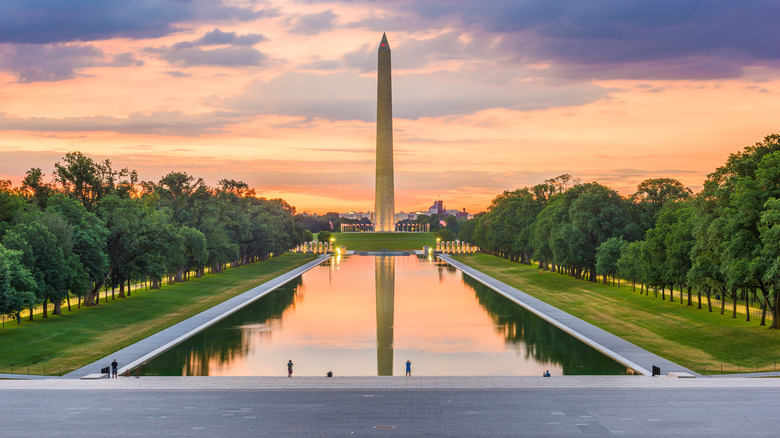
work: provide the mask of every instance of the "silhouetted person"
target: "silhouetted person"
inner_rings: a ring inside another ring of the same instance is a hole
[[[288,372],[288,378],[292,376],[293,370],[293,363],[290,359],[287,364]]]

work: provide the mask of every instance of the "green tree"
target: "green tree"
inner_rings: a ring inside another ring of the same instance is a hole
[[[656,226],[647,231],[642,249],[642,263],[643,281],[648,287],[652,286],[657,291],[660,286],[662,293],[662,299],[665,299],[665,290],[667,278],[665,274],[666,254],[666,235],[668,231],[668,227],[664,224],[656,224]]]
[[[485,235],[487,226],[489,225],[490,219],[488,215],[484,213],[479,213],[481,214],[476,215],[474,219],[476,221],[470,243],[479,247],[484,251],[485,249],[486,239]]]
[[[603,242],[597,249],[596,258],[596,273],[603,276],[603,280],[604,284],[608,284],[608,278],[610,275],[613,279],[618,278],[620,273],[619,268],[618,261],[628,243],[620,237],[611,237]]]
[[[45,209],[48,203],[49,197],[56,192],[53,186],[42,181],[44,174],[40,168],[32,168],[27,172],[25,178],[23,179],[20,192],[25,195],[26,198],[34,202],[40,209]]]
[[[577,279],[585,277],[594,282],[596,278],[596,250],[601,243],[609,238],[622,236],[626,227],[627,219],[626,211],[627,203],[617,192],[595,183],[577,185],[555,196],[538,214],[532,228],[533,236],[531,240],[535,255],[540,261],[540,267],[545,267],[548,259]]]
[[[606,187],[595,183],[585,184],[586,190],[571,203],[570,212],[571,223],[578,232],[582,234],[582,239],[579,239],[573,249],[576,254],[581,254],[575,262],[588,271],[590,281],[596,281],[596,264],[595,257],[598,246],[611,237],[618,237],[623,235],[627,222],[626,207],[627,203],[617,192]]]
[[[720,251],[722,259],[722,271],[725,290],[736,304],[739,289],[746,299],[750,290],[759,290],[763,298],[763,306],[777,313],[772,297],[774,285],[765,283],[767,267],[763,255],[759,224],[768,199],[780,197],[780,136],[773,134],[758,143],[730,156],[725,164],[709,175],[697,205],[697,217],[709,217],[711,226],[718,230],[719,234],[713,234],[711,246]],[[778,329],[778,321],[774,319],[771,328]]]
[[[167,258],[170,269],[170,274],[175,276],[174,282],[181,282],[187,279],[185,274],[193,270],[199,275],[208,262],[208,252],[206,239],[203,233],[194,228],[183,226],[176,228],[175,238],[171,243],[171,253]]]
[[[434,234],[439,240],[440,238],[442,242],[449,242],[454,241],[456,237],[455,233],[451,230],[447,228],[442,228]]]
[[[85,305],[93,305],[97,292],[109,278],[112,286],[119,286],[119,298],[124,297],[125,284],[134,276],[149,270],[152,265],[143,262],[155,258],[159,263],[171,251],[170,246],[176,235],[175,225],[171,218],[170,209],[155,209],[143,199],[122,197],[115,193],[107,196],[101,201],[99,215],[105,222],[108,230],[107,249],[109,264],[108,274],[100,281],[85,298]]]
[[[562,213],[563,205],[555,202],[550,202],[543,210],[539,212],[532,226],[531,233],[531,242],[534,256],[538,261],[540,269],[549,269],[556,270],[555,266],[549,266],[553,261],[553,253],[550,244],[550,240],[553,228],[556,222],[557,216]]]
[[[154,187],[155,192],[159,197],[160,206],[169,207],[173,213],[173,219],[180,224],[192,226],[195,220],[194,205],[195,201],[194,197],[206,188],[203,180],[189,175],[184,172],[170,172],[160,179],[160,181]]]
[[[90,291],[93,286],[103,280],[109,269],[109,264],[106,245],[109,233],[103,221],[95,214],[87,211],[85,207],[75,199],[67,197],[61,194],[54,194],[49,198],[47,212],[57,214],[66,221],[71,231],[71,239],[70,253],[66,257],[70,259],[71,272],[68,287],[72,293],[83,299]]]
[[[98,163],[79,152],[68,152],[63,159],[63,163],[55,163],[54,179],[62,186],[64,193],[74,197],[80,201],[88,211],[95,211],[101,199],[106,195],[117,189],[124,193],[129,192],[137,181],[137,173],[124,168],[118,171],[114,170],[109,160]]]
[[[475,228],[478,222],[478,216],[471,219],[466,221],[461,227],[458,237],[460,240],[471,244],[475,244],[474,239],[474,234]]]
[[[28,223],[20,223],[13,227],[4,236],[3,243],[8,249],[20,251],[22,253],[20,261],[31,274],[35,282],[35,287],[36,302],[44,302],[44,309],[43,318],[47,317],[46,306],[48,302],[59,303],[64,299],[67,293],[67,285],[69,277],[69,267],[56,236],[40,223],[33,221]],[[31,310],[30,321],[34,318]]]
[[[0,239],[6,230],[12,226],[12,221],[23,209],[25,205],[24,199],[16,193],[12,192],[11,182],[7,180],[0,180]]]
[[[491,218],[491,226],[488,230],[490,248],[508,254],[510,259],[516,260],[529,265],[534,252],[532,241],[532,228],[538,214],[545,206],[545,198],[540,198],[535,190],[526,187],[512,192],[505,192],[494,200],[489,209],[488,213]]]
[[[36,302],[36,296],[34,290],[36,290],[37,286],[30,271],[21,263],[22,252],[7,249],[4,245],[0,244],[0,314],[14,317],[19,322],[21,322],[19,314],[23,309],[34,306]]]
[[[631,200],[635,202],[640,208],[641,220],[644,230],[651,228],[654,224],[655,218],[665,204],[671,201],[676,201],[688,199],[692,196],[692,191],[677,180],[672,178],[656,178],[644,180],[638,185],[635,193],[631,196]]]
[[[624,278],[632,282],[632,290],[635,291],[635,286],[637,281],[642,281],[643,275],[642,266],[643,268],[642,255],[644,241],[635,241],[629,243],[623,247],[621,254],[617,262],[617,268],[622,278]]]
[[[317,233],[317,240],[320,242],[329,242],[332,236],[332,234],[328,231],[321,231]]]
[[[692,306],[691,287],[688,281],[688,274],[692,267],[691,251],[694,244],[693,229],[693,204],[688,201],[667,202],[659,213],[658,222],[668,223],[668,231],[665,237],[664,245],[666,249],[665,267],[665,279],[670,286],[679,286],[681,304],[683,300],[683,289],[687,286],[688,304]]]
[[[238,258],[239,254],[239,248],[237,243],[231,240],[224,223],[218,214],[213,213],[206,216],[198,228],[202,231],[207,240],[208,264],[214,272],[221,272],[224,266],[229,262]]]
[[[708,305],[708,312],[712,312],[711,297],[712,292],[721,293],[725,290],[726,281],[723,273],[722,246],[723,221],[718,219],[713,211],[714,203],[703,193],[696,197],[695,206],[696,217],[693,221],[693,232],[694,242],[690,252],[691,256],[691,268],[687,276],[689,283],[706,293]]]
[[[431,233],[437,231],[441,226],[438,221],[439,219],[437,214],[431,216],[425,215],[419,215],[415,218],[414,223],[422,225],[429,224],[430,229]]]
[[[765,283],[771,286],[771,293],[766,295],[766,299],[772,303],[769,307],[774,310],[773,317],[773,321],[780,319],[780,290],[777,285],[780,285],[780,199],[776,198],[770,198],[765,204],[765,208],[762,214],[760,224],[760,238],[763,245],[760,263],[767,268],[762,278]]]

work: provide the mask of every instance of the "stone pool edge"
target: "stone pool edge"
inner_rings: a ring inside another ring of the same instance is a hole
[[[679,373],[688,373],[698,377],[702,375],[669,360],[641,348],[621,338],[527,294],[492,277],[453,259],[448,254],[439,254],[438,258],[516,303],[531,312],[597,350],[642,375],[652,376],[650,369],[654,365],[660,367],[661,373],[665,375],[670,372]],[[638,365],[641,363],[647,366]]]
[[[323,254],[314,260],[266,282],[178,323],[85,366],[75,370],[61,377],[78,379],[88,375],[99,373],[101,368],[109,366],[115,358],[120,366],[118,371],[120,375],[136,367],[171,348],[280,287],[309,270],[321,264],[330,258],[330,254]]]

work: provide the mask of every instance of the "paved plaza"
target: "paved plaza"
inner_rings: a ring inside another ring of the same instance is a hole
[[[769,437],[776,434],[774,427],[780,407],[780,378],[689,379],[635,376],[571,377],[332,377],[279,377],[150,377],[91,380],[57,379],[20,381],[0,380],[0,435],[12,437],[86,437],[167,436],[287,437],[375,436],[466,437],[539,436]]]

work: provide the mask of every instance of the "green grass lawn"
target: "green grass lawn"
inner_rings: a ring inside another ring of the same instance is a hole
[[[333,237],[335,237],[337,246],[345,246],[348,250],[365,251],[380,250],[384,249],[391,250],[422,250],[424,246],[434,247],[436,243],[435,233],[381,233],[357,232],[355,233],[333,233]]]
[[[771,371],[780,365],[780,331],[759,326],[759,318],[751,318],[752,322],[745,322],[745,315],[739,315],[735,320],[729,315],[720,316],[718,308],[708,313],[705,303],[702,310],[680,304],[678,294],[673,303],[656,298],[633,292],[630,285],[615,287],[578,280],[557,273],[543,272],[533,266],[523,265],[485,254],[457,255],[456,259],[499,280],[648,350],[696,371],[708,374],[723,372],[752,371]]]
[[[15,372],[27,372],[27,365],[31,374],[43,374],[45,366],[46,374],[64,374],[81,367],[190,317],[312,260],[315,256],[303,254],[286,254],[265,261],[227,270],[222,273],[210,275],[150,291],[133,291],[131,297],[107,302],[95,307],[76,309],[69,313],[64,306],[62,316],[51,316],[43,320],[39,315],[33,323],[24,321],[18,326],[15,321],[5,321],[5,328],[0,329],[0,373],[10,373],[12,364]]]

